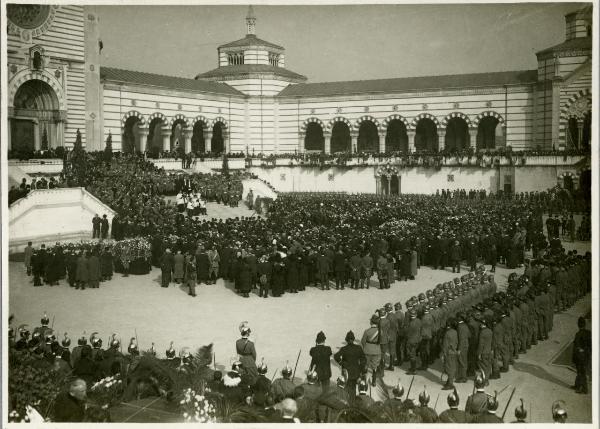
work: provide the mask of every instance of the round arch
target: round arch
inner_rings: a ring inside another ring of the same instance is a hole
[[[191,143],[192,147],[192,151],[196,153],[203,153],[207,152],[206,143],[207,133],[210,121],[203,116],[199,115],[194,118],[190,123],[192,132]]]
[[[408,153],[409,149],[408,138],[408,131],[410,127],[410,124],[408,120],[400,115],[392,115],[384,120],[382,124],[386,131],[385,140],[385,152],[399,152]]]
[[[379,152],[379,130],[378,123],[374,122],[370,119],[363,117],[364,119],[357,121],[358,134],[357,141],[357,146],[356,148],[357,152],[370,152],[375,153]]]
[[[361,124],[364,122],[368,121],[372,123],[376,126],[377,130],[377,132],[379,132],[380,126],[380,124],[378,120],[372,116],[368,115],[365,115],[356,120],[355,125],[355,129],[360,129]]]
[[[347,118],[338,116],[339,117],[335,117],[328,122],[327,126],[327,130],[332,133],[333,129],[333,128],[336,123],[341,122],[345,124],[348,128],[350,132],[356,131],[355,130],[351,122]]]
[[[140,122],[140,125],[146,125],[147,122],[144,116],[144,115],[137,111],[133,110],[124,114],[121,120],[122,126],[123,128],[129,118],[134,117]]]
[[[308,126],[313,123],[315,123],[319,125],[324,132],[326,129],[326,127],[324,123],[318,118],[314,117],[311,117],[304,120],[300,128],[300,133],[304,135],[307,131]]]
[[[499,124],[504,125],[505,121],[503,117],[498,112],[492,111],[484,111],[486,112],[482,112],[476,116],[472,123],[473,127],[478,127],[480,123],[483,119],[491,117],[496,119],[497,120]]]
[[[185,115],[181,114],[178,114],[171,118],[169,124],[172,128],[176,122],[178,122],[185,124],[185,129],[190,129],[190,125],[191,125],[190,121]]]
[[[417,116],[411,121],[411,128],[415,130],[416,130],[418,123],[424,119],[426,119],[432,121],[435,126],[436,130],[436,132],[439,130],[440,126],[438,119],[433,115],[428,113],[422,113]]]
[[[439,148],[439,137],[438,133],[439,127],[439,123],[435,117],[429,114],[421,114],[414,119],[413,124],[415,131],[415,141],[414,143],[416,151],[437,152]]]
[[[458,112],[453,112],[445,117],[442,122],[442,126],[446,129],[444,140],[444,148],[450,152],[460,151],[470,147],[470,136],[469,129],[473,126],[470,120],[465,114]]]
[[[189,121],[184,115],[177,115],[171,119],[170,124],[170,151],[177,150],[184,152],[185,150],[185,138],[184,133],[190,130]]]
[[[304,151],[318,151],[323,152],[325,149],[325,144],[324,129],[321,121],[317,122],[309,122],[306,127],[304,133]]]
[[[148,120],[149,131],[147,140],[146,149],[152,156],[157,157],[159,153],[163,151],[164,147],[163,142],[163,133],[169,132],[169,122],[167,117],[160,112],[155,112],[148,117],[147,122]]]
[[[403,117],[403,116],[398,114],[394,114],[389,116],[383,120],[382,124],[382,128],[388,129],[387,128],[392,121],[400,121],[403,123],[407,130],[411,129],[411,125],[407,118]]]
[[[331,123],[331,138],[330,149],[331,153],[342,152],[349,152],[352,150],[351,145],[351,134],[352,130],[351,123],[346,120],[339,120]]]
[[[226,141],[228,126],[227,121],[222,117],[218,117],[211,121],[210,127],[212,131],[211,146],[211,152],[218,154],[222,153],[227,152]]]
[[[462,119],[467,125],[468,127],[472,127],[473,126],[472,122],[469,117],[465,114],[461,112],[452,112],[444,117],[441,124],[443,127],[447,127],[449,121],[453,119],[458,118]]]
[[[30,80],[39,80],[44,82],[50,86],[56,94],[58,101],[58,109],[62,111],[66,111],[66,98],[62,86],[56,78],[46,70],[31,70],[27,69],[16,73],[8,83],[8,107],[14,107],[14,102],[15,96],[19,88],[26,82]]]

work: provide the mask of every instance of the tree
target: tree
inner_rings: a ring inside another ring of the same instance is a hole
[[[106,144],[104,152],[105,161],[108,165],[112,160],[113,153],[112,146],[112,135],[110,131],[109,130],[109,134],[106,140]]]
[[[229,176],[229,172],[228,159],[226,154],[223,155],[222,174],[224,176]]]

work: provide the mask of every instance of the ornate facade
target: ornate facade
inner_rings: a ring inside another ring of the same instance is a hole
[[[110,132],[115,150],[137,150],[155,153],[180,147],[186,151],[205,152],[291,153],[298,152],[403,152],[501,148],[526,149],[578,148],[590,144],[591,98],[591,11],[578,11],[566,15],[566,41],[537,53],[537,70],[339,82],[307,83],[308,78],[285,68],[285,48],[256,36],[256,18],[250,8],[246,21],[246,37],[217,47],[217,68],[188,79],[120,69],[100,67],[99,26],[92,9],[86,7],[21,5],[9,11],[9,118],[13,124],[11,140],[13,146],[27,141],[27,129],[34,133],[31,145],[40,149],[46,132],[49,146],[73,145],[75,129],[81,129],[85,145],[90,149],[102,149]],[[69,41],[52,36],[54,32],[65,34],[71,34]],[[23,121],[32,123],[33,127],[23,127]]]

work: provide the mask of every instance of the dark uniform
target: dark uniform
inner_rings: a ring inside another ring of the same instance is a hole
[[[576,367],[577,374],[574,387],[578,393],[582,393],[587,394],[588,390],[587,373],[588,366],[592,355],[592,347],[591,332],[585,328],[585,319],[582,324],[580,321],[580,329],[576,334],[574,339],[572,360]]]
[[[456,376],[457,364],[458,335],[456,330],[452,327],[448,326],[444,335],[442,346],[442,354],[444,361],[444,370],[448,376],[448,379],[443,389],[448,389],[452,388]]]
[[[483,389],[478,389],[474,394],[470,395],[467,399],[465,408],[465,412],[472,416],[475,416],[481,414],[486,413],[488,408],[488,396]]]
[[[467,415],[464,411],[458,409],[458,408],[453,407],[447,410],[446,410],[439,415],[439,422],[444,423],[469,423],[469,419]]]
[[[485,324],[481,326],[479,334],[479,338],[477,354],[479,362],[479,366],[487,377],[491,374],[492,366],[492,344],[493,334],[490,328]]]
[[[417,366],[417,349],[420,343],[421,339],[421,320],[415,317],[410,320],[406,332],[406,350],[407,356],[410,362],[410,369],[406,374],[415,374]]]

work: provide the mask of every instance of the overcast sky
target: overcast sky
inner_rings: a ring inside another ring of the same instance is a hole
[[[286,68],[307,76],[310,82],[350,80],[531,69],[536,69],[535,52],[565,41],[564,14],[578,9],[582,3],[459,5],[324,5],[282,6],[253,5],[257,19],[256,32],[258,37],[283,46],[286,50]],[[244,37],[247,6],[139,6],[98,6],[101,36],[104,45],[102,65],[191,78],[197,74],[217,67],[217,46]]]

